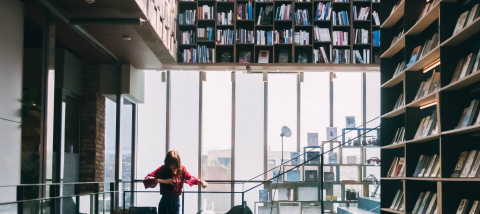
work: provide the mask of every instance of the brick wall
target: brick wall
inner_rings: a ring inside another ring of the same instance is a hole
[[[82,105],[82,119],[81,136],[80,159],[80,182],[99,182],[104,181],[104,170],[105,132],[105,98],[99,93],[100,77],[100,65],[86,65],[83,78],[84,86]],[[93,185],[83,185],[79,187],[81,193],[91,192],[95,189]],[[103,183],[99,187],[101,192],[103,190]]]

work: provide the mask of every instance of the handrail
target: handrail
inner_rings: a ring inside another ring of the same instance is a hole
[[[20,203],[23,203],[35,201],[49,200],[54,199],[68,198],[86,196],[91,195],[95,195],[111,193],[118,193],[118,191],[109,191],[107,192],[86,193],[82,194],[67,196],[58,196],[45,198],[41,198],[24,200],[9,202],[4,202],[0,203],[0,206],[4,205]]]
[[[248,180],[205,180],[206,182],[211,183],[257,183],[264,182],[261,180],[256,180],[252,181]],[[139,183],[145,181],[143,180],[137,180],[133,181],[121,181],[124,183]]]
[[[292,159],[289,160],[285,162],[283,162],[283,160],[281,160],[281,164],[269,170],[268,170],[261,174],[256,176],[249,180],[250,181],[263,175],[279,167],[283,166],[283,165],[292,161]],[[381,117],[382,116],[379,116],[355,128],[357,129],[360,127],[362,127],[367,124]],[[325,141],[327,142],[331,142],[338,138],[343,136],[355,130],[350,130],[344,134],[340,135],[329,141]],[[295,158],[295,159],[305,155],[305,154],[314,150],[316,148],[311,149],[311,150],[304,153],[303,153]],[[357,138],[360,136],[364,135],[369,132],[373,130],[375,130],[379,128],[379,126],[376,127],[369,131],[356,137]],[[346,142],[348,142],[350,142],[352,139],[351,140]],[[345,143],[341,144],[342,145],[346,143],[345,141]],[[364,129],[366,129],[365,127]]]
[[[290,169],[281,173],[280,174],[265,181],[260,184],[253,187],[245,191],[245,193],[262,185],[268,182],[270,182],[275,178],[277,178],[288,172],[297,168],[304,165],[311,160],[313,160],[319,157],[323,158],[323,155],[334,150],[347,143],[351,141],[372,131],[377,129],[377,128],[381,126],[377,126],[377,127],[362,134],[339,145],[333,148],[332,148],[328,151],[314,157],[302,163],[297,165]],[[282,163],[280,166],[284,165],[284,163]]]
[[[95,184],[116,183],[113,181],[109,182],[80,182],[62,183],[50,183],[32,184],[26,184],[10,185],[6,185],[0,186],[0,188],[7,187],[19,187],[36,186],[43,186],[60,185],[76,185],[91,184]]]

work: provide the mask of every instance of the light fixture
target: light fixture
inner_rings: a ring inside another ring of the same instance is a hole
[[[441,64],[440,59],[438,59],[434,61],[428,65],[424,67],[423,72],[424,73],[425,73],[431,70]]]
[[[300,72],[299,75],[299,82],[304,82],[304,72]]]
[[[263,73],[263,82],[267,82],[268,80],[268,73],[269,72],[265,71]]]
[[[200,75],[201,79],[202,82],[206,82],[206,72],[202,71],[200,71]]]
[[[162,72],[161,74],[162,82],[166,82],[166,72]]]
[[[90,4],[95,2],[95,0],[85,0],[86,2]]]
[[[127,35],[125,35],[121,38],[125,41],[131,41],[131,37]]]
[[[331,74],[331,81],[334,82],[337,78],[335,73],[333,71]]]
[[[437,104],[437,103],[435,100],[434,102],[421,106],[420,109],[424,109]]]

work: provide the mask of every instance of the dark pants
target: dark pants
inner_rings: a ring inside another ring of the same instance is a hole
[[[180,203],[179,196],[169,196],[163,195],[159,203],[158,208],[158,214],[179,214]]]

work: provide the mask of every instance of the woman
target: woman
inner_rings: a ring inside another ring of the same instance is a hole
[[[162,196],[158,206],[158,214],[179,214],[179,209],[180,205],[179,196],[181,195],[183,187],[183,183],[187,183],[191,186],[196,185],[200,185],[204,188],[206,188],[208,184],[204,180],[198,179],[188,173],[185,167],[181,165],[181,162],[179,154],[177,151],[171,151],[167,153],[164,161],[164,165],[161,166],[154,171],[150,173],[145,177],[144,182],[145,188],[154,188],[158,184],[160,184],[160,193]]]

